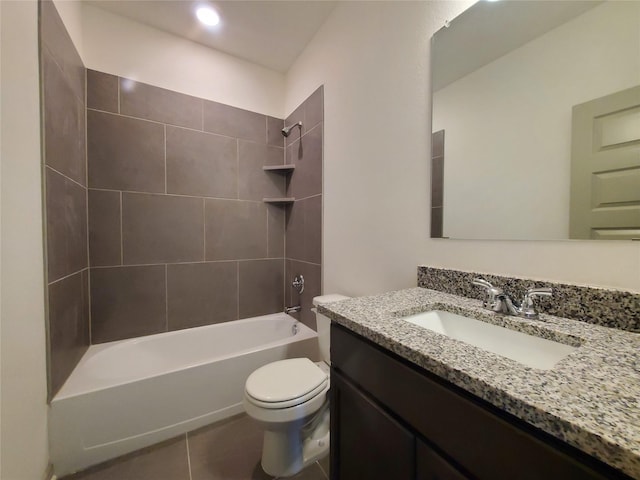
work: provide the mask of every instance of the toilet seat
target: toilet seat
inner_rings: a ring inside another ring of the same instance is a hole
[[[303,404],[326,390],[329,379],[327,373],[321,369],[307,358],[294,358],[271,363],[256,370],[248,378],[245,385],[246,399],[256,406],[267,409],[281,409]]]

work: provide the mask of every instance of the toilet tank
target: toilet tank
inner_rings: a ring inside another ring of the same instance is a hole
[[[323,361],[330,365],[330,325],[331,321],[329,318],[315,310],[320,353]],[[348,299],[351,297],[338,294],[327,294],[329,295],[318,296],[313,298],[313,304],[316,308],[318,305],[322,305]]]

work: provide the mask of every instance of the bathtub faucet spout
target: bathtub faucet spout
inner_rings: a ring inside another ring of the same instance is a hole
[[[286,307],[284,311],[287,314],[292,314],[297,313],[301,311],[301,306],[299,305],[295,305],[297,306]]]

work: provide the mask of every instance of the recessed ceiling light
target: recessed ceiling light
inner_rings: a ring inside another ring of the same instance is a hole
[[[215,26],[220,22],[220,18],[217,12],[213,8],[206,6],[201,6],[196,11],[196,15],[200,22],[201,22],[205,25],[210,26]]]

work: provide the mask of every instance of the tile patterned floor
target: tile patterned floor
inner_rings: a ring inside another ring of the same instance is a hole
[[[84,471],[65,477],[60,480],[274,480],[261,470],[260,463],[262,440],[262,433],[255,421],[243,414],[212,425],[90,468]],[[329,480],[329,458],[321,460],[289,479],[294,480]]]

